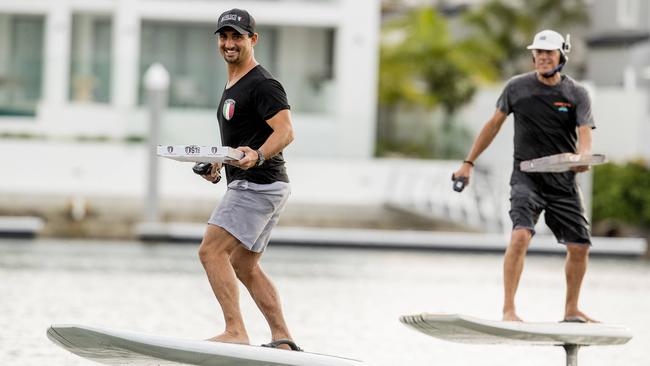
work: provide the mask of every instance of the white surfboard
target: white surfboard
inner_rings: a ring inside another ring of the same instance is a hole
[[[433,337],[454,342],[477,344],[514,344],[537,345],[575,345],[579,346],[596,345],[617,345],[626,343],[634,336],[628,328],[622,326],[599,323],[534,322],[513,322],[486,320],[459,314],[437,314],[421,313],[423,314],[401,316],[400,321],[406,325],[418,331]]]
[[[182,339],[128,331],[115,330],[77,325],[52,325],[47,331],[47,337],[61,347],[81,357],[109,365],[176,365],[180,364],[206,366],[364,366],[363,362],[356,360],[306,352],[291,351],[264,347],[222,343],[200,340]]]

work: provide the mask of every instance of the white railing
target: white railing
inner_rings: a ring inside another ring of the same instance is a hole
[[[394,165],[393,181],[386,195],[386,204],[391,207],[410,212],[417,215],[454,222],[483,231],[500,233],[510,231],[510,221],[508,217],[509,200],[507,180],[503,177],[481,168],[474,169],[471,179],[471,184],[461,193],[455,192],[452,188],[451,174],[458,168],[460,162],[451,161],[427,162],[406,162]]]

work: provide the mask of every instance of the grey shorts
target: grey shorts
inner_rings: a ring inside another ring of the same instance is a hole
[[[258,184],[242,180],[237,180],[230,183],[224,196],[220,203],[213,212],[207,223],[223,228],[240,241],[242,245],[252,252],[264,252],[269,240],[271,231],[277,223],[281,212],[285,206],[290,194],[290,187],[288,183],[279,181],[269,184]]]

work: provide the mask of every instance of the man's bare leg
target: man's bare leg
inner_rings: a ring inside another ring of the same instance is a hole
[[[240,246],[233,253],[231,257],[231,262],[235,270],[237,277],[247,288],[251,296],[264,316],[270,328],[271,332],[272,340],[287,339],[293,340],[288,328],[283,313],[280,298],[277,290],[272,282],[262,269],[259,263],[262,253],[251,252],[245,248]],[[282,345],[281,348],[289,349],[287,345]]]
[[[209,339],[213,341],[233,343],[249,344],[249,340],[242,317],[239,302],[239,287],[235,273],[230,261],[230,257],[233,252],[240,244],[236,238],[222,228],[214,225],[208,225],[203,240],[199,249],[199,256],[207,275],[213,291],[222,309],[225,322],[225,331],[221,334]]]
[[[526,254],[532,235],[530,230],[524,228],[512,230],[511,241],[505,253],[503,271],[504,269],[504,294],[503,321],[523,321],[516,313],[515,301],[515,297],[523,269]]]
[[[589,245],[583,244],[567,244],[567,253],[565,266],[566,284],[567,287],[564,320],[578,319],[582,319],[588,322],[597,322],[579,310],[578,305],[580,292],[583,279],[586,272],[588,261]]]

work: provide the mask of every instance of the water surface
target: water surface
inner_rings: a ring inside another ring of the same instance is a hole
[[[403,326],[398,320],[399,315],[424,312],[456,312],[491,319],[499,319],[501,304],[501,255],[465,254],[416,251],[384,251],[270,246],[263,259],[263,266],[279,288],[289,325],[299,345],[309,351],[361,359],[374,366],[419,365],[452,365],[492,366],[515,365],[564,365],[564,351],[558,347],[489,346],[454,344],[428,337]],[[0,240],[0,365],[96,365],[57,347],[46,338],[45,331],[51,323],[77,323],[198,339],[211,337],[222,330],[223,322],[219,308],[198,260],[195,245],[148,245],[130,242],[40,240],[32,241]],[[626,324],[634,330],[635,338],[625,346],[582,348],[579,358],[580,365],[643,366],[650,364],[650,266],[647,261],[595,258],[590,263],[582,295],[583,310],[606,322]],[[530,321],[556,321],[562,318],[564,296],[563,257],[530,256],[527,260],[518,299],[521,316]],[[270,335],[263,318],[242,286],[242,308],[252,342],[259,344],[269,342]]]

